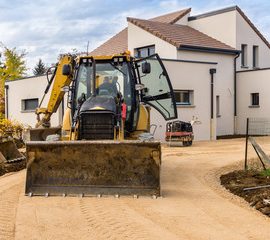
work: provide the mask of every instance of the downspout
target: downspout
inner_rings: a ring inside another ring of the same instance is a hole
[[[212,68],[211,68],[209,72],[210,72],[211,77],[211,81],[210,98],[210,102],[211,100],[210,105],[211,109],[210,124],[210,140],[215,140],[215,136],[214,135],[215,131],[214,116],[214,74],[216,73],[216,69]]]
[[[234,134],[236,134],[237,126],[237,73],[236,75],[237,69],[237,59],[240,55],[240,52],[238,52],[234,59]]]
[[[8,96],[8,92],[9,86],[7,85],[5,85],[5,118],[8,119],[9,115],[8,116],[9,111],[9,107]]]

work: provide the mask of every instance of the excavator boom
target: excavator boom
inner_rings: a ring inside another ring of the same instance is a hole
[[[71,74],[74,63],[74,57],[70,55],[64,55],[59,62],[56,67],[51,79],[49,80],[47,88],[45,90],[44,96],[47,94],[52,83],[53,83],[53,85],[50,97],[48,104],[46,108],[41,108],[41,105],[43,101],[41,101],[39,108],[36,109],[36,113],[38,117],[38,121],[36,125],[37,128],[41,126],[47,127],[50,126],[50,121],[52,114],[56,112],[60,104],[64,97],[65,92],[64,88],[69,86],[72,80],[73,76],[74,75],[70,74],[64,75],[63,72],[64,70],[69,70]],[[43,114],[43,116],[40,120],[40,114]],[[54,78],[58,80],[54,81]],[[65,65],[65,69],[64,68]]]

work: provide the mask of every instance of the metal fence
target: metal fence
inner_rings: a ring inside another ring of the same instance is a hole
[[[256,139],[256,137],[270,136],[270,118],[247,118],[246,127],[246,132],[245,153],[245,169],[248,169],[248,147],[250,142],[259,159],[264,169],[266,169],[266,163],[270,165],[270,160],[269,156],[265,153],[263,149],[259,144]]]

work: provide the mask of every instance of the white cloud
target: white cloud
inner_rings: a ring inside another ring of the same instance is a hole
[[[192,7],[192,14],[197,14],[220,8],[237,4],[244,10],[255,24],[269,40],[270,24],[268,13],[270,6],[268,1],[258,0],[255,2],[243,0],[223,0],[222,2],[215,0],[206,1],[192,0],[131,0],[122,1],[118,0],[110,1],[112,0],[84,0],[80,1],[74,0],[59,1],[39,0],[32,1],[28,0],[12,0],[12,5],[10,0],[1,0],[0,5],[0,41],[10,47],[17,47],[17,49],[24,49],[28,52],[27,59],[28,67],[32,69],[40,57],[48,65],[57,61],[57,57],[61,53],[70,51],[74,48],[85,51],[88,40],[90,42],[89,50],[94,49],[106,40],[122,29],[127,25],[126,18],[127,16],[146,19],[185,8]]]

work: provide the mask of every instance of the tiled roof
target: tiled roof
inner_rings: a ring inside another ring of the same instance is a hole
[[[113,54],[122,53],[127,50],[128,50],[127,28],[126,28],[120,32],[91,52],[90,51],[90,55],[109,55]],[[187,9],[168,14],[151,19],[158,22],[173,24],[179,20],[191,11],[191,7]]]
[[[190,13],[191,9],[192,8],[187,8],[189,9],[186,9],[171,13],[160,16],[150,19],[148,20],[155,21],[165,23],[173,24],[175,23],[189,13]]]
[[[197,47],[227,50],[234,51],[235,49],[203,33],[188,26],[184,25],[172,24],[162,23],[154,21],[144,20],[132,18],[128,18],[128,22],[132,23],[137,26],[173,45],[178,48],[183,47]]]

